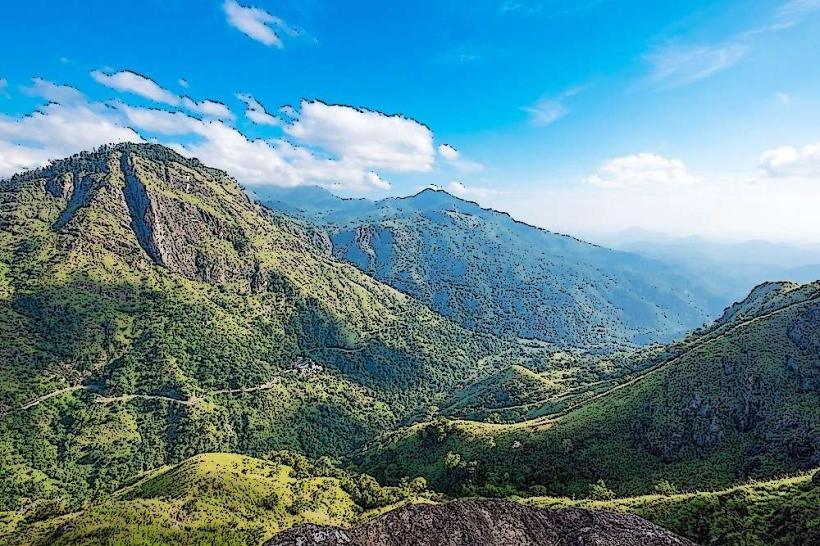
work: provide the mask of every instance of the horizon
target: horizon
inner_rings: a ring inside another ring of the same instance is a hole
[[[480,1],[467,10],[453,2],[426,6],[274,2],[154,0],[134,9],[123,3],[34,2],[12,2],[0,27],[0,42],[9,51],[21,50],[0,69],[0,178],[111,141],[155,141],[226,171],[247,187],[320,185],[340,196],[378,198],[407,195],[431,185],[536,226],[589,240],[640,229],[676,239],[690,237],[723,242],[765,241],[803,245],[820,244],[820,218],[813,205],[820,200],[820,115],[817,35],[820,30],[820,3],[813,0],[764,1],[751,8],[739,1],[700,1],[682,6],[568,2]],[[19,49],[35,20],[44,38]],[[334,25],[343,15],[350,25]]]

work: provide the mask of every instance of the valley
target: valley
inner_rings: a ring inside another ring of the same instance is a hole
[[[698,543],[736,544],[738,527],[751,527],[761,543],[808,544],[817,537],[817,487],[812,475],[820,462],[820,283],[766,282],[733,305],[686,271],[626,252],[617,252],[538,229],[437,190],[383,201],[344,200],[313,190],[284,192],[256,203],[230,175],[157,144],[117,144],[82,153],[0,181],[0,539],[11,544],[262,544],[283,530],[309,524],[360,534],[417,510],[457,522],[492,509],[556,526],[560,514],[457,499],[500,498],[540,509],[579,508],[579,517],[609,522],[599,511],[632,513]],[[628,517],[638,533],[646,522]]]

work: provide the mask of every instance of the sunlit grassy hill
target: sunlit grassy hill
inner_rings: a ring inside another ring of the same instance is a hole
[[[564,498],[535,497],[524,500],[528,504],[541,507],[557,507],[577,506],[599,510],[624,511],[638,515],[700,544],[718,545],[797,546],[820,543],[820,488],[810,473],[793,477],[738,486],[725,490],[678,494],[667,486],[663,493],[610,500],[585,500],[575,501]]]
[[[62,544],[66,545],[115,544],[259,544],[277,531],[301,523],[347,526],[405,501],[416,499],[423,488],[383,488],[370,478],[347,473],[327,463],[318,464],[291,453],[277,453],[269,461],[232,454],[202,454],[169,467],[164,467],[140,476],[133,483],[116,492],[111,498],[95,503],[83,511],[50,517],[48,511],[56,507],[44,505],[26,512],[1,515],[0,536],[6,545]]]

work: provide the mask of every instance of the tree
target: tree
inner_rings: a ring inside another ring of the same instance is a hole
[[[604,480],[600,479],[591,485],[590,483],[588,497],[593,500],[610,500],[616,497],[615,492],[608,488]]]

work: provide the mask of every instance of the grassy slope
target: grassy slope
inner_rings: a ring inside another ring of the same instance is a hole
[[[317,455],[346,453],[436,397],[480,377],[483,358],[501,346],[494,339],[469,333],[399,292],[364,275],[355,268],[320,254],[299,227],[251,203],[232,179],[161,147],[130,145],[84,154],[0,183],[0,501],[0,508],[14,508],[33,499],[61,497],[77,501],[98,492],[109,492],[130,475],[208,451],[241,451],[252,455],[286,447]],[[126,203],[127,174],[124,160],[153,204],[143,217],[152,220],[153,241],[162,248],[162,266],[150,258]],[[308,358],[323,367],[309,376],[287,372],[299,358]],[[86,389],[63,393],[25,410],[22,406],[47,394],[79,385]],[[226,390],[266,386],[271,388],[246,393],[214,394]],[[82,207],[72,206],[80,194]]]
[[[525,503],[541,507],[556,507],[577,506],[594,509],[631,512],[701,544],[710,544],[757,546],[800,546],[820,543],[820,487],[813,483],[809,473],[794,477],[739,486],[727,490],[667,495],[650,495],[606,501],[574,501],[565,498],[535,497],[524,500]]]
[[[415,426],[388,437],[363,453],[363,468],[388,482],[403,476],[425,475],[434,486],[456,493],[474,491],[511,492],[539,485],[558,495],[585,495],[589,484],[601,478],[619,494],[641,494],[663,479],[683,488],[722,488],[746,476],[763,478],[818,465],[820,429],[820,401],[818,395],[820,340],[820,283],[802,286],[780,284],[769,298],[763,314],[731,318],[688,339],[674,350],[680,355],[629,383],[555,417],[508,425],[445,420]]]
[[[324,470],[296,456],[286,455],[284,461],[274,462],[232,454],[201,454],[176,465],[147,473],[117,492],[109,499],[95,504],[83,511],[52,517],[34,511],[3,514],[0,536],[4,543],[13,545],[58,544],[64,545],[123,544],[258,544],[279,530],[301,523],[347,526],[411,499],[411,493],[394,488],[383,488],[368,482],[368,489],[362,489],[360,478],[331,467]]]
[[[527,340],[511,350],[490,359],[494,367],[508,366],[500,371],[451,394],[440,405],[439,413],[449,418],[474,420],[495,423],[512,423],[556,414],[632,378],[669,357],[668,348],[661,346],[646,347],[639,350],[612,353],[605,355],[591,355],[581,350],[561,350],[533,340]]]
[[[300,458],[290,456],[274,462],[227,454],[206,454],[141,476],[112,497],[78,513],[50,517],[42,513],[0,513],[0,538],[11,545],[69,544],[258,544],[277,531],[302,522],[350,526],[406,502],[431,502],[429,496],[420,497],[406,489],[384,488],[371,484],[368,491],[377,493],[378,507],[362,507],[364,495],[356,477],[330,467],[320,468]],[[642,496],[601,501],[548,497],[533,497],[515,500],[534,506],[556,508],[575,506],[598,510],[627,511],[703,544],[742,544],[752,546],[795,546],[816,543],[820,536],[820,488],[813,484],[809,473],[767,482],[757,482],[720,491]]]

